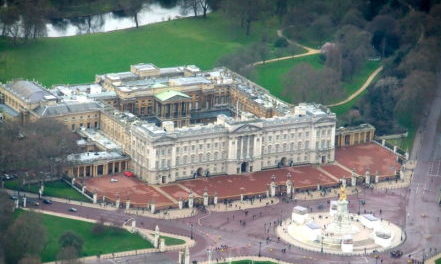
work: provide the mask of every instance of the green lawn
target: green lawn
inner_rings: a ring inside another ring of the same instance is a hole
[[[416,132],[416,128],[412,127],[408,129],[408,136],[403,138],[386,140],[389,143],[397,146],[402,150],[410,152],[412,148],[413,142],[415,138]]]
[[[437,259],[435,263],[436,264],[441,264],[441,258],[439,259]]]
[[[319,68],[324,67],[320,60],[319,55],[312,55],[293,59],[287,60],[271,63],[260,65],[256,67],[256,74],[251,79],[258,84],[270,91],[274,95],[282,99],[284,99],[282,95],[283,87],[283,76],[287,73],[296,65],[300,63],[305,62],[311,64],[315,68]]]
[[[185,244],[185,241],[181,239],[165,236],[160,236],[161,240],[163,238],[165,240],[165,244],[168,246],[176,245],[180,245]]]
[[[267,261],[260,261],[244,260],[240,260],[238,261],[233,261],[230,263],[235,264],[276,264],[275,262]],[[230,264],[226,262],[224,263],[220,263],[223,264]]]
[[[307,62],[317,69],[323,67],[319,55],[313,55],[295,59],[283,61],[261,65],[256,67],[256,74],[252,79],[257,83],[270,91],[274,95],[282,99],[284,99],[282,95],[283,87],[283,76],[291,70],[296,65],[302,62]],[[345,97],[349,96],[359,88],[373,71],[380,66],[380,62],[376,61],[367,61],[358,74],[354,76],[350,82],[344,82],[342,86],[344,90]],[[343,105],[331,108],[332,111],[339,115],[343,114],[350,110],[355,103],[367,92],[365,91],[348,103]],[[343,98],[336,98],[336,102],[345,99]]]
[[[114,228],[108,228],[101,234],[97,235],[92,233],[93,223],[86,222],[53,216],[51,215],[41,214],[42,219],[47,231],[47,242],[41,256],[42,262],[54,261],[59,250],[58,240],[61,235],[67,231],[72,231],[81,237],[84,242],[83,247],[82,256],[90,256],[102,254],[148,248],[152,248],[153,246],[150,242],[145,240],[139,235],[130,233],[124,229]],[[16,211],[20,213],[24,211]]]
[[[46,182],[43,195],[46,196],[68,199],[86,202],[90,202],[91,201],[78,192],[65,182],[60,180],[61,181],[56,181]],[[30,184],[24,186],[22,190],[28,192],[34,193],[38,193],[40,186],[39,184]],[[18,190],[19,188],[18,180],[14,180],[12,181],[5,181],[5,188],[14,190]]]
[[[134,29],[61,38],[43,38],[27,43],[14,46],[4,39],[0,39],[0,81],[5,81],[15,78],[21,78],[34,79],[46,85],[65,83],[81,83],[92,82],[96,74],[124,71],[129,71],[129,65],[142,62],[150,62],[162,67],[189,64],[193,64],[205,69],[213,67],[218,58],[239,48],[260,40],[265,32],[274,38],[277,26],[273,21],[262,24],[254,23],[251,36],[246,36],[242,30],[238,30],[237,23],[232,23],[230,19],[225,19],[219,14],[215,13],[209,15],[207,19],[197,18],[189,18],[153,24]]]

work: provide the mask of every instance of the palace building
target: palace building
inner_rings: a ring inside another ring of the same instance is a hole
[[[193,65],[167,68],[159,68],[152,64],[131,65],[129,72],[111,73],[96,76],[95,83],[78,85],[56,85],[50,90],[35,82],[19,80],[0,85],[0,108],[5,116],[10,113],[23,123],[39,118],[54,118],[65,123],[67,127],[78,133],[83,138],[77,142],[84,147],[84,153],[72,154],[69,158],[74,165],[66,170],[70,177],[91,177],[131,170],[141,179],[151,184],[162,184],[190,178],[226,174],[238,174],[278,167],[306,164],[322,164],[334,161],[336,130],[336,116],[325,107],[314,104],[291,105],[273,96],[265,89],[243,77],[225,68],[220,68],[204,71]]]

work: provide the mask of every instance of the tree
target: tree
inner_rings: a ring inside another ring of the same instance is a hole
[[[16,5],[10,5],[6,7],[4,6],[0,7],[0,23],[2,24],[1,35],[11,37],[15,43],[17,38],[19,37],[19,31],[20,27],[19,23],[20,17],[20,13]]]
[[[437,86],[437,81],[434,73],[426,71],[414,70],[404,79],[402,88],[396,91],[399,95],[395,109],[399,118],[403,124],[412,125],[410,124],[418,125],[427,107],[427,102],[431,102],[431,98],[434,97]],[[408,113],[412,113],[411,117]]]
[[[3,247],[4,244],[6,240],[7,239],[5,235],[6,231],[13,222],[13,207],[14,205],[7,192],[0,190],[0,263],[5,263],[5,253]]]
[[[144,0],[119,0],[119,4],[123,10],[126,15],[131,16],[132,16],[136,25],[136,29],[137,28],[139,27],[138,16],[139,11],[141,10],[144,2]]]
[[[74,247],[70,246],[66,247],[64,247],[60,248],[57,258],[62,264],[77,264],[81,263],[78,259],[79,255],[77,251]]]
[[[42,223],[42,219],[37,213],[26,211],[19,216],[6,232],[7,239],[4,240],[5,257],[7,263],[16,263],[26,256],[39,256],[46,242],[46,230]]]
[[[77,151],[76,138],[75,134],[68,130],[64,124],[53,119],[42,118],[35,121],[21,125],[17,122],[7,122],[0,126],[0,162],[0,171],[6,172],[13,171],[18,172],[19,176],[30,177],[37,179],[42,176],[41,172],[48,173],[61,178],[63,170],[68,164],[66,159],[67,155]]]
[[[371,34],[368,32],[351,25],[344,26],[337,32],[336,37],[337,43],[340,49],[342,57],[342,80],[350,80],[355,73],[359,70],[367,58],[368,56],[372,54],[372,48],[370,44]]]
[[[47,0],[22,0],[20,7],[22,14],[23,34],[25,39],[41,37],[46,35],[46,18],[49,7],[49,4]]]
[[[368,28],[372,35],[372,44],[379,53],[384,57],[388,56],[394,52],[398,48],[400,43],[399,44],[398,28],[396,20],[392,16],[386,15],[379,15],[374,18],[374,20],[369,24]]]
[[[194,17],[197,17],[200,9],[201,7],[199,2],[201,1],[197,0],[181,0],[181,7],[184,12],[192,11],[194,15]]]
[[[206,18],[208,10],[212,2],[214,2],[217,0],[197,0],[200,10],[201,8],[203,13],[203,18]]]
[[[307,63],[302,63],[297,65],[284,76],[284,87],[283,94],[289,98],[291,102],[296,103],[306,101],[322,103],[330,103],[333,99],[341,96],[341,87],[338,75],[333,69],[325,68],[321,70],[317,70]]]
[[[243,0],[239,1],[231,0],[224,0],[223,9],[227,15],[233,18],[239,19],[241,27],[246,29],[245,30],[246,35],[249,35],[251,32],[251,24],[263,18],[267,14],[271,14],[273,6],[269,0]]]
[[[59,244],[62,249],[69,248],[70,248],[74,249],[78,256],[81,254],[83,245],[83,239],[72,231],[68,231],[61,235],[59,239]]]

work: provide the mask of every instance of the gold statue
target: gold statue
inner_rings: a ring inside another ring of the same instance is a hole
[[[344,201],[342,200],[347,200],[347,197],[346,190],[345,186],[342,185],[340,188],[339,193],[339,200]]]

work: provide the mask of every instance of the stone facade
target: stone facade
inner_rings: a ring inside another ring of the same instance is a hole
[[[107,139],[96,144],[98,151],[116,151],[131,158],[129,163],[124,157],[124,169],[132,169],[137,176],[151,184],[160,184],[190,178],[224,174],[239,174],[271,168],[304,164],[320,164],[334,161],[335,130],[336,116],[323,106],[311,104],[301,104],[295,107],[276,98],[263,88],[241,76],[223,67],[203,72],[195,66],[159,68],[151,64],[131,65],[131,72],[111,73],[97,76],[94,84],[55,86],[51,93],[43,89],[34,89],[34,83],[25,81],[25,96],[31,92],[45,93],[34,100],[34,105],[17,107],[17,111],[29,113],[33,118],[50,117],[64,122],[68,128],[78,131],[86,143],[98,140],[85,130],[99,130]],[[82,161],[88,159],[78,159],[76,166],[68,171],[71,176],[93,176],[116,172],[107,162],[90,168],[93,173],[86,173]],[[17,86],[15,82],[0,86],[0,94],[10,99],[8,91]],[[4,102],[8,105],[12,101],[8,99]],[[113,149],[117,144],[118,150]]]

